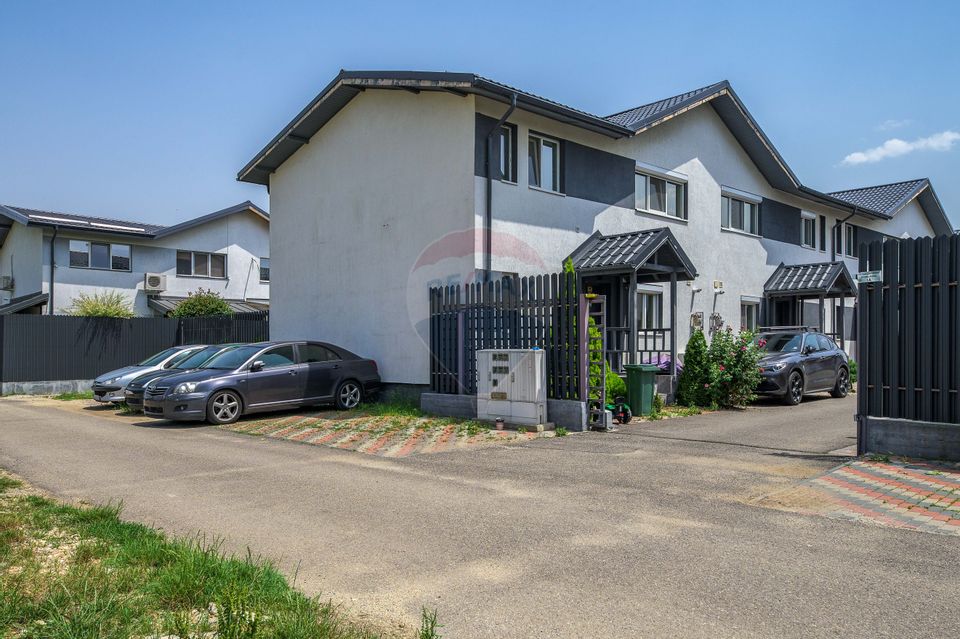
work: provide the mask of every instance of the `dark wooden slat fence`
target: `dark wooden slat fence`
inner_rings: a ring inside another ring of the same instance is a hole
[[[431,386],[435,392],[450,394],[475,394],[477,389],[476,368],[477,350],[501,348],[540,348],[546,350],[547,388],[549,397],[559,399],[579,399],[579,342],[577,321],[578,305],[574,274],[551,274],[524,277],[507,277],[495,282],[469,284],[462,286],[433,287],[429,290],[430,314]]]
[[[236,314],[229,317],[169,318],[141,318],[123,319],[65,316],[29,315],[0,315],[0,382],[23,382],[91,379],[111,370],[136,363],[166,348],[183,344],[214,344],[263,341],[269,339],[269,312]]]
[[[960,235],[879,242],[861,245],[860,271],[882,271],[882,282],[859,284],[859,358],[858,414],[865,417],[951,424],[960,424]]]

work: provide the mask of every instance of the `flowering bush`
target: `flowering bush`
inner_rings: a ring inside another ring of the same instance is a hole
[[[696,330],[688,342],[684,359],[684,366],[678,380],[677,403],[688,406],[708,406],[712,404],[712,395],[711,384],[714,378],[714,372],[711,367],[706,340],[701,330]]]
[[[722,407],[739,407],[748,404],[756,397],[755,390],[760,381],[759,362],[762,350],[753,342],[753,336],[748,330],[735,335],[729,326],[726,330],[718,331],[713,337],[709,351],[709,358],[714,371],[712,399],[715,404]]]

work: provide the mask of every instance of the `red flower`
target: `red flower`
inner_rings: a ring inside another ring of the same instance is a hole
[[[722,365],[719,365],[719,370],[724,371],[725,369],[726,368]]]

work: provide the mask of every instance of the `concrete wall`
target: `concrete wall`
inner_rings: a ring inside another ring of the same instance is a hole
[[[862,423],[861,427],[862,439],[859,443],[859,454],[873,453],[956,462],[960,460],[960,425],[956,424],[926,422],[885,418],[861,417]]]
[[[25,226],[14,222],[0,251],[0,275],[12,275],[15,280],[14,291],[0,291],[0,304],[7,302],[12,298],[44,291],[41,266],[43,258],[42,251],[42,231],[38,228]]]
[[[74,298],[80,293],[91,294],[98,291],[119,291],[130,299],[137,314],[147,316],[157,314],[147,306],[147,296],[143,289],[144,275],[148,273],[161,273],[167,275],[167,288],[163,295],[182,297],[200,288],[210,289],[229,299],[270,299],[269,284],[259,282],[259,261],[261,257],[269,257],[269,223],[252,213],[241,213],[223,218],[156,240],[128,237],[105,240],[105,235],[60,229],[55,242],[55,282],[54,313],[65,313],[72,306]],[[131,245],[131,272],[94,269],[74,268],[69,266],[69,243],[71,239],[127,244]],[[227,254],[227,278],[177,276],[176,271],[176,250],[188,250]],[[49,243],[52,235],[47,231],[43,243],[44,281],[49,283]]]
[[[271,179],[273,305],[271,319],[271,338],[327,339],[378,361],[384,382],[420,384],[429,383],[427,316],[427,285],[461,281],[473,275],[474,234],[473,155],[474,113],[473,98],[448,94],[368,90],[353,100],[277,170]]]

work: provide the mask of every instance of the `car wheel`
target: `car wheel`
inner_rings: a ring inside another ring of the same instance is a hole
[[[799,404],[803,398],[803,390],[804,382],[801,373],[797,371],[793,371],[788,378],[787,391],[784,397],[784,403],[791,406]]]
[[[835,386],[831,391],[831,395],[836,398],[842,398],[848,395],[849,387],[849,374],[846,368],[840,368],[837,378]]]
[[[207,411],[207,418],[209,422],[220,425],[233,423],[237,421],[241,415],[242,411],[242,402],[239,396],[233,391],[226,390],[215,393],[208,402]]]
[[[353,409],[360,404],[363,394],[360,386],[356,381],[348,380],[340,384],[337,391],[336,398],[336,405],[338,409],[345,410]]]

